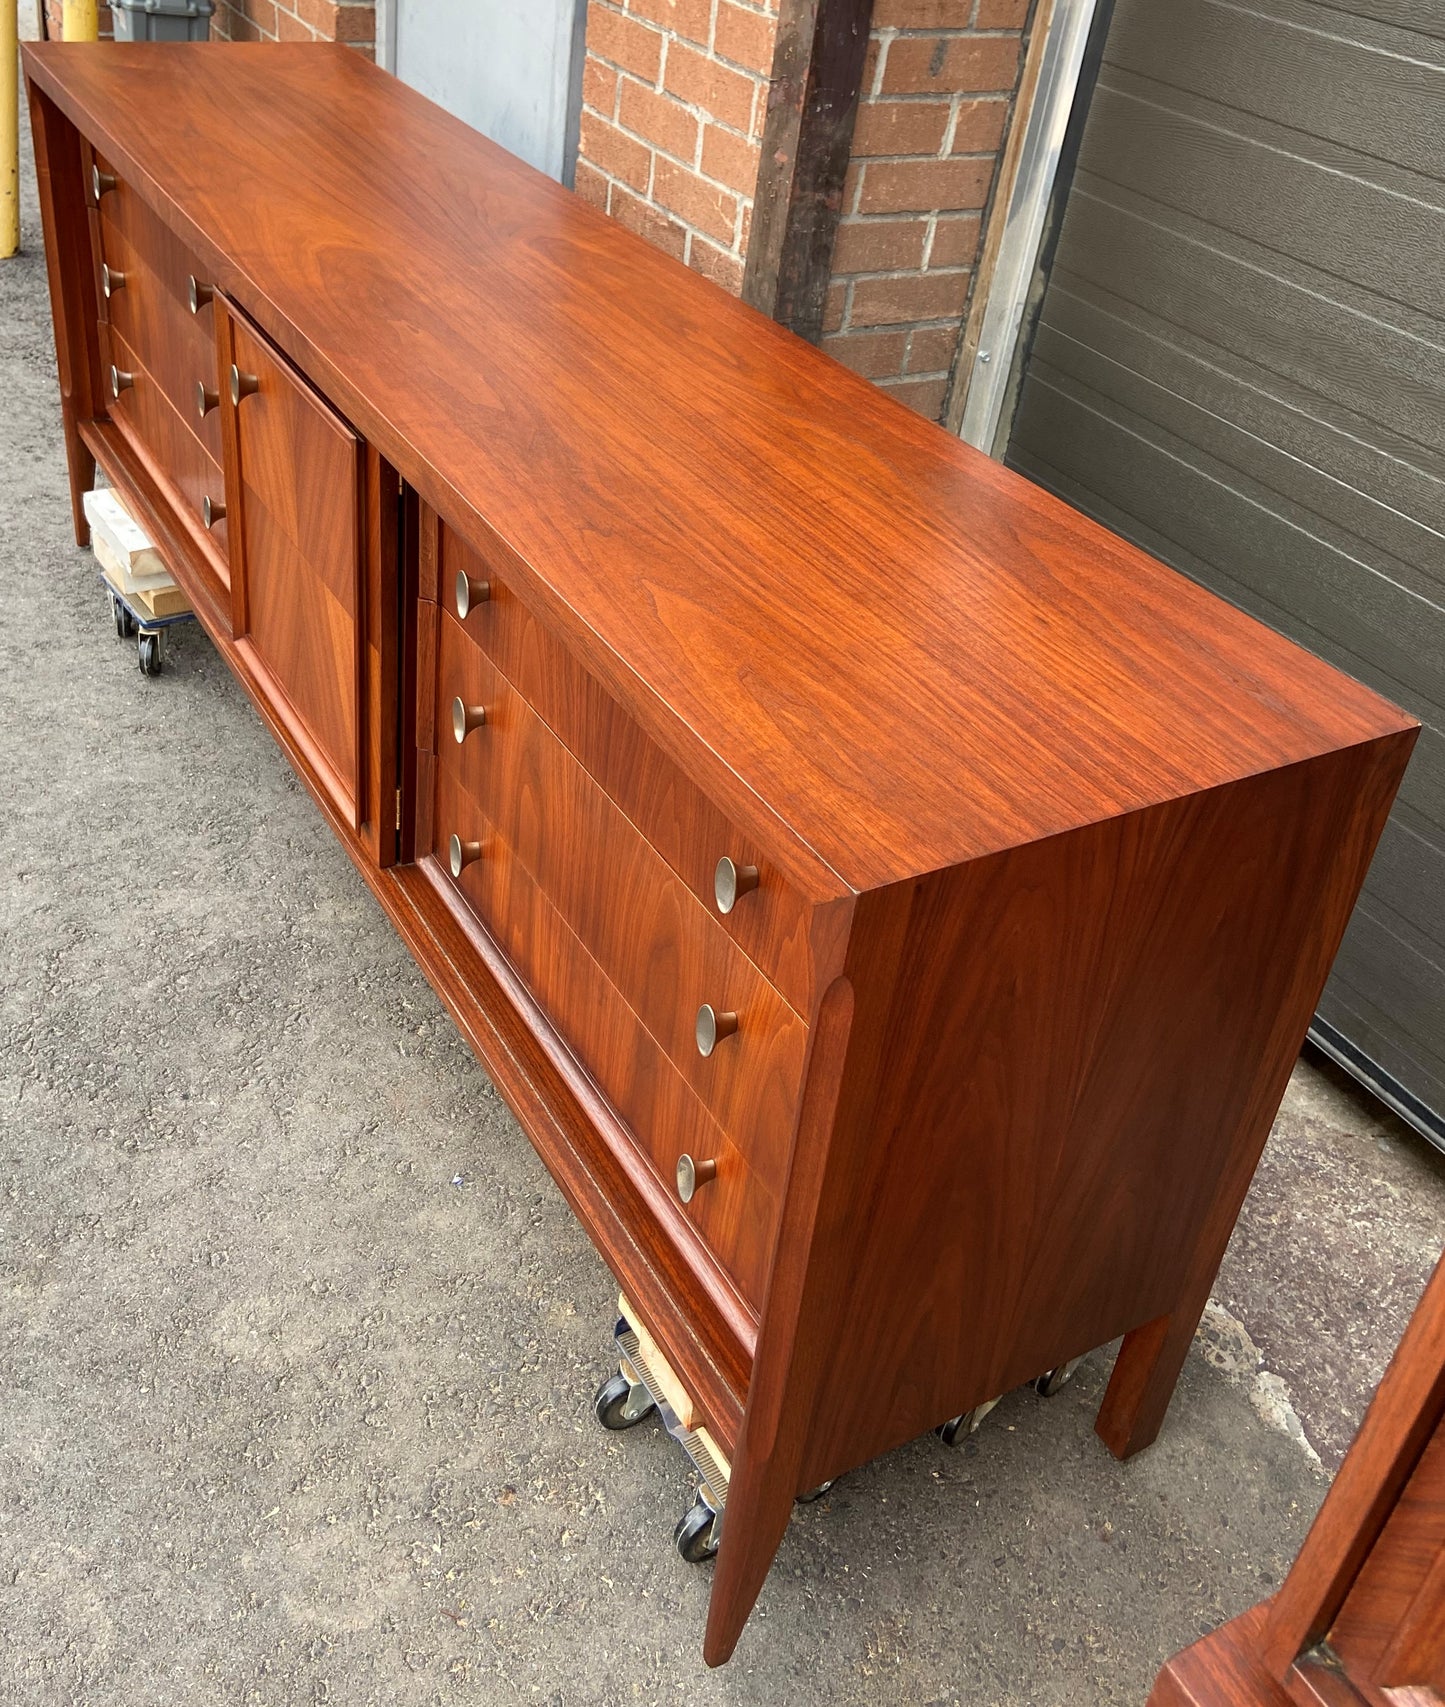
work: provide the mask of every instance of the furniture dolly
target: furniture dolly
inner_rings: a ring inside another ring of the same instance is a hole
[[[1097,1431],[1120,1457],[1153,1440],[1418,730],[1379,697],[952,437],[590,208],[342,46],[43,44],[26,49],[75,522],[97,461],[157,542],[204,625],[527,1132],[730,1471],[703,1653],[715,1665],[732,1653],[799,1495],[1122,1334]]]

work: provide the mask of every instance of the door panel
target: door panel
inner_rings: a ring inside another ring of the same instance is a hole
[[[274,704],[348,822],[358,831],[363,821],[361,519],[361,441],[254,329],[231,313],[225,330],[231,359],[249,390],[223,397],[223,435],[227,448],[235,635],[274,690]]]
[[[560,181],[570,183],[575,163],[585,16],[585,0],[531,0],[523,7],[506,0],[394,0],[395,32],[393,68],[402,79],[499,144]]]

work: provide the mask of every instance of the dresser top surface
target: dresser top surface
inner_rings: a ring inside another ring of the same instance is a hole
[[[625,230],[343,47],[107,44],[28,47],[29,72],[445,519],[467,532],[481,517],[519,561],[519,588],[651,732],[760,838],[789,836],[846,886],[867,889],[1414,726],[1379,697],[953,437]]]

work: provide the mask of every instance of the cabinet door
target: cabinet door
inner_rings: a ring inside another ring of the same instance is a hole
[[[315,771],[316,778],[354,830],[363,820],[361,440],[251,325],[229,311],[223,332],[223,437],[226,454],[235,636],[280,718]]]

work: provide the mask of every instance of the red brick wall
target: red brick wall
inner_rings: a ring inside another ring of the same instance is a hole
[[[978,248],[982,215],[989,196],[1018,72],[1028,0],[876,0],[871,41],[835,249],[823,343],[829,352],[924,414],[937,419],[943,408]]]
[[[741,290],[776,29],[778,0],[589,0],[576,188],[578,193],[651,241],[735,293]]]
[[[302,41],[311,40],[339,40],[353,45],[373,58],[375,49],[375,9],[372,0],[216,0],[216,10],[212,20],[212,37],[217,39]]]

